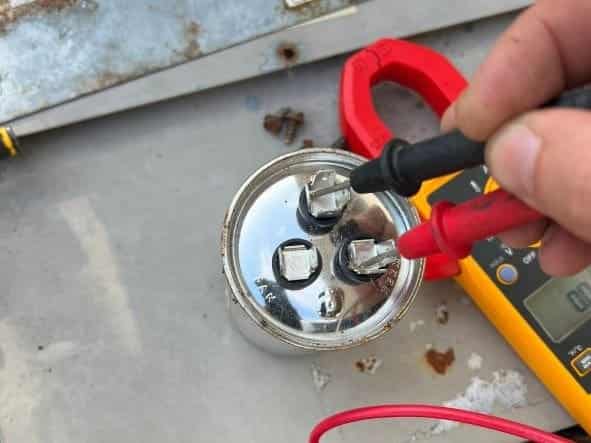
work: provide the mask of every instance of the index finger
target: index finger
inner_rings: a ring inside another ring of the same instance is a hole
[[[501,37],[486,60],[476,73],[471,84],[453,106],[453,124],[470,138],[482,141],[491,136],[502,124],[524,112],[536,108],[566,89],[582,85],[591,79],[591,4],[590,0],[541,0],[522,14]]]

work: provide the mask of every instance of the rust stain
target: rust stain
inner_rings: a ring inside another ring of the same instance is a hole
[[[187,43],[185,47],[181,52],[185,59],[189,60],[198,57],[201,53],[201,49],[197,39],[200,33],[201,29],[199,24],[194,21],[189,21],[185,26],[185,35]]]
[[[286,145],[291,145],[294,141],[299,128],[304,124],[305,117],[303,112],[291,112],[286,115],[286,129],[284,137],[284,141]]]
[[[268,132],[274,135],[279,135],[283,127],[284,122],[284,118],[282,116],[274,114],[268,114],[264,116],[263,125],[264,129]]]
[[[75,6],[79,3],[79,0],[38,0],[12,7],[8,1],[0,3],[0,32],[4,32],[13,24],[26,17],[38,15],[49,12],[57,12]]]
[[[446,352],[440,352],[434,349],[431,349],[426,352],[425,357],[426,361],[437,374],[444,375],[455,360],[455,353],[453,348],[449,348]]]
[[[129,76],[111,71],[107,70],[98,75],[96,79],[96,83],[99,88],[105,88],[121,82],[129,78]]]
[[[195,58],[200,55],[201,51],[199,43],[195,40],[190,40],[185,48],[182,53],[183,53],[184,57],[188,59],[192,59]]]
[[[296,63],[299,59],[299,50],[296,44],[292,42],[282,42],[277,46],[276,53],[279,58],[285,66],[290,66]]]
[[[284,141],[286,145],[292,144],[296,137],[298,129],[304,124],[305,116],[303,112],[293,110],[289,107],[283,107],[275,113],[265,114],[263,121],[263,128],[268,132],[276,136],[280,136],[282,131],[285,129],[284,134]],[[309,144],[312,141],[308,141]]]
[[[400,260],[397,260],[388,267],[387,271],[378,278],[372,281],[372,283],[377,290],[380,296],[387,297],[393,290],[397,280],[399,273],[401,264]]]
[[[313,148],[315,145],[314,141],[311,139],[304,139],[300,148],[300,149],[304,149]]]
[[[191,21],[187,24],[186,29],[186,33],[190,36],[196,37],[199,33],[200,32],[200,28],[199,24],[193,21]]]
[[[155,67],[147,65],[141,65],[128,72],[119,72],[113,71],[107,68],[95,77],[86,79],[81,82],[81,88],[80,90],[82,93],[89,88],[93,89],[98,88],[103,89],[118,84],[122,83],[131,79],[140,77],[146,73],[155,69]],[[109,65],[109,63],[105,63],[105,65]]]
[[[361,359],[355,362],[355,366],[358,371],[362,373],[367,373],[371,375],[375,374],[377,370],[381,367],[382,361],[375,356],[371,356],[366,358]]]

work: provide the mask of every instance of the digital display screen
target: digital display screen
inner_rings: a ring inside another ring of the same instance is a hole
[[[526,307],[540,325],[555,343],[559,343],[563,341],[591,318],[591,269],[588,269],[573,277],[565,278],[555,278],[524,300]]]

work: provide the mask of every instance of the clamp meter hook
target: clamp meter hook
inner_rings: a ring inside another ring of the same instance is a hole
[[[352,151],[371,159],[378,157],[385,145],[394,140],[394,134],[382,121],[375,110],[370,88],[385,81],[395,82],[418,93],[440,118],[468,84],[461,73],[442,55],[431,49],[405,41],[390,39],[381,39],[348,59],[342,72],[339,110],[340,116],[341,131]]]

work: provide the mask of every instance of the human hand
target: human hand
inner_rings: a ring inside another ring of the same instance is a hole
[[[591,112],[565,109],[541,110],[531,111],[566,90],[591,82],[591,0],[541,0],[520,15],[513,25],[501,37],[460,98],[447,110],[442,122],[442,129],[447,130],[457,127],[468,137],[477,140],[487,140],[486,161],[492,175],[502,187],[548,217],[544,220],[506,232],[500,236],[503,242],[514,247],[525,247],[542,238],[540,261],[542,269],[550,275],[561,276],[575,274],[591,264]]]

